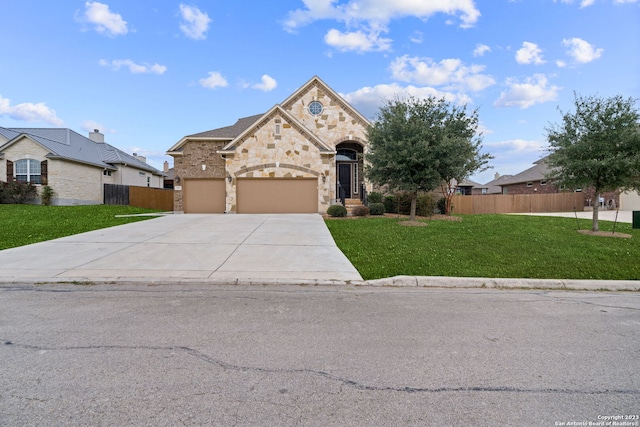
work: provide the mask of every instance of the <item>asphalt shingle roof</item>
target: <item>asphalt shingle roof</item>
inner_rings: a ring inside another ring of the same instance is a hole
[[[548,175],[551,170],[548,165],[547,160],[547,156],[534,163],[534,166],[530,168],[503,181],[500,185],[507,185],[520,183],[537,181],[546,180]]]
[[[217,138],[232,139],[236,137],[240,134],[264,115],[265,114],[260,114],[238,119],[234,125],[211,130],[187,136],[190,137],[202,137]]]

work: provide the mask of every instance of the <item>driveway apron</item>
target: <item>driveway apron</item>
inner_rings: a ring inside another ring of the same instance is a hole
[[[316,214],[250,214],[234,215],[176,214],[16,248],[0,251],[0,282],[139,281],[210,281],[215,282],[240,280],[278,282],[315,281],[336,281],[362,280],[361,276],[336,245],[321,216]]]

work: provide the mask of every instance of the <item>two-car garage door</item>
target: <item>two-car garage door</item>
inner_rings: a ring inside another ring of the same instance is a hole
[[[242,178],[237,180],[237,213],[318,213],[318,182],[317,178]]]
[[[237,183],[237,213],[318,213],[318,197],[317,178],[238,178]],[[184,213],[225,213],[225,179],[184,179]]]

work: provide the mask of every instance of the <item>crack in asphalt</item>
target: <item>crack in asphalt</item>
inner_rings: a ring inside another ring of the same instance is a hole
[[[375,386],[363,384],[357,381],[341,377],[322,371],[310,369],[284,369],[243,366],[231,364],[215,358],[195,349],[184,346],[145,346],[105,345],[58,347],[45,347],[33,345],[15,343],[4,339],[1,344],[5,347],[12,347],[40,351],[65,351],[88,350],[142,350],[165,351],[179,351],[209,364],[217,366],[225,370],[243,372],[255,372],[273,374],[311,374],[359,390],[368,391],[412,393],[434,393],[484,392],[502,392],[511,393],[588,395],[618,394],[625,395],[640,395],[640,390],[618,389],[590,390],[583,390],[563,388],[523,388],[503,386],[499,387],[484,387],[480,386],[458,387],[403,387]]]

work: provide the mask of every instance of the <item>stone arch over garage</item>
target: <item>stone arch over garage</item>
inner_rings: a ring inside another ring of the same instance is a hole
[[[306,173],[312,175],[316,177],[320,176],[320,172],[311,169],[306,167],[293,164],[283,163],[277,163],[268,163],[247,167],[243,167],[233,174],[237,177],[240,177],[254,171],[275,168],[290,169]]]

